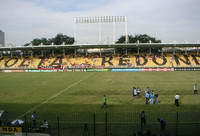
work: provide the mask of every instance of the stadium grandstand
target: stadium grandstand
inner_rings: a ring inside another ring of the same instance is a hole
[[[37,46],[17,47],[0,47],[0,67],[2,70],[15,69],[42,69],[40,68],[49,69],[56,68],[65,70],[73,68],[100,68],[98,69],[107,68],[145,68],[174,68],[178,67],[187,68],[198,68],[200,65],[200,57],[199,50],[200,44],[175,44],[153,43],[138,43],[134,44],[113,44],[105,45],[107,44],[99,45],[84,44],[82,45],[41,45]]]

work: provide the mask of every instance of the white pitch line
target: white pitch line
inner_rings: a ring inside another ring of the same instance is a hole
[[[32,111],[36,110],[38,108],[44,104],[48,103],[49,101],[57,97],[66,91],[74,86],[75,86],[85,80],[86,80],[91,77],[94,73],[90,75],[83,79],[76,82],[61,90],[56,94],[50,97],[44,101],[37,105],[32,108],[23,114],[17,117],[20,118],[29,113]]]

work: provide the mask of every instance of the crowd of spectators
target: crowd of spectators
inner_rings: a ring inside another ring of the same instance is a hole
[[[39,64],[43,66],[47,65],[48,66],[52,64],[56,58],[60,58],[65,60],[65,62],[61,64],[63,65],[67,68],[122,68],[145,67],[191,67],[195,66],[195,67],[199,65],[199,56],[195,56],[191,54],[185,55],[184,56],[179,54],[175,55],[176,56],[175,58],[173,54],[144,54],[146,53],[138,54],[129,54],[125,55],[125,54],[102,53],[101,55],[98,53],[92,53],[88,54],[82,53],[83,54],[79,53],[75,54],[59,54],[51,55],[53,54],[38,55],[28,56],[30,55],[23,56],[19,55],[3,57],[0,58],[0,62],[3,64],[0,63],[0,68],[37,68],[37,66],[41,59],[43,63]],[[103,60],[98,60],[100,58]],[[106,58],[105,60],[102,58]],[[101,61],[104,60],[104,64],[103,61]],[[9,66],[8,64],[9,61]]]

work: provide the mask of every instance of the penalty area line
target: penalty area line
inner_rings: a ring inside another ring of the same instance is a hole
[[[30,109],[21,115],[17,117],[20,118],[33,111],[45,104],[54,99],[66,91],[73,87],[86,80],[91,77],[94,73],[92,73],[92,74],[88,76],[85,78],[73,83],[67,87],[61,90],[57,93],[53,95],[39,104]]]

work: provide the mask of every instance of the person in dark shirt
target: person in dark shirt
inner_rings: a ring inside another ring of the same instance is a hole
[[[154,103],[157,104],[159,103],[158,96],[158,94],[155,94],[155,99]]]
[[[144,111],[143,110],[140,114],[141,126],[142,130],[143,128],[146,124],[146,116]]]
[[[159,118],[157,119],[160,124],[160,128],[162,132],[163,131],[166,129],[166,122],[163,118]]]
[[[36,121],[38,117],[37,113],[34,111],[31,116],[31,118],[33,122],[33,128],[36,128]]]

